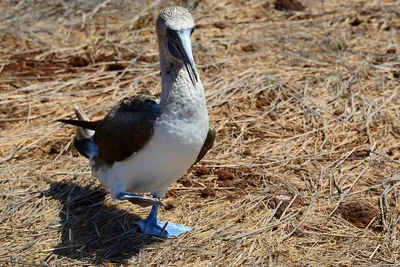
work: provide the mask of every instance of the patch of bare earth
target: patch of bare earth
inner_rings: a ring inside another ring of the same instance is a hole
[[[213,148],[200,164],[192,168],[169,189],[165,202],[169,204],[159,212],[161,219],[193,226],[194,231],[176,239],[162,240],[145,236],[137,231],[132,222],[147,215],[149,210],[113,200],[90,174],[86,160],[78,155],[72,145],[74,128],[62,126],[54,120],[73,116],[73,104],[79,104],[94,120],[103,116],[111,104],[124,96],[146,89],[154,93],[160,93],[160,79],[154,22],[161,9],[171,1],[89,1],[8,1],[0,4],[0,266],[149,266],[153,265],[212,266],[393,266],[400,264],[400,252],[398,228],[399,214],[400,103],[399,46],[400,12],[397,1],[320,1],[308,0],[246,1],[179,1],[175,3],[190,7],[198,25],[192,39],[196,63],[206,91],[211,121],[217,128],[217,139]]]

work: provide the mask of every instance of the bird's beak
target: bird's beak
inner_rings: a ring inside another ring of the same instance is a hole
[[[186,30],[174,31],[168,31],[168,45],[171,52],[173,56],[183,61],[183,62],[193,84],[194,86],[198,82],[198,78],[196,68],[193,57],[190,36],[191,38],[191,28]]]

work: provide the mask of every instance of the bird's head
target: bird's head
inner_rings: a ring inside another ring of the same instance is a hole
[[[194,85],[198,82],[198,78],[192,52],[192,47],[190,38],[195,28],[194,19],[188,10],[179,6],[172,6],[164,9],[160,14],[157,20],[156,29],[160,45],[165,47],[170,56],[177,60],[182,61],[189,75],[191,80]]]

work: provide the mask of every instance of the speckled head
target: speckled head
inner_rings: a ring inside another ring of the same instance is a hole
[[[165,8],[158,17],[156,24],[156,28],[157,34],[160,38],[166,37],[166,29],[170,29],[175,31],[186,30],[192,30],[195,26],[194,20],[192,16],[189,11],[185,8],[178,6],[173,6]]]
[[[199,80],[192,53],[191,36],[194,30],[195,24],[192,16],[187,9],[177,6],[173,6],[165,9],[161,12],[157,20],[156,27],[159,42],[160,54],[164,60],[169,61],[166,65],[170,65],[171,62],[173,66],[185,67],[192,83],[195,87]]]

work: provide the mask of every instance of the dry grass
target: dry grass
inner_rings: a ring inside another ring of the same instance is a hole
[[[194,37],[195,56],[206,91],[212,121],[218,128],[216,145],[203,161],[206,166],[193,168],[168,192],[169,209],[161,212],[161,218],[193,226],[194,231],[178,239],[161,240],[136,233],[132,222],[149,211],[126,203],[113,201],[90,174],[86,161],[72,147],[73,127],[62,127],[54,120],[72,115],[72,104],[80,104],[92,117],[101,117],[112,103],[123,96],[146,88],[157,94],[161,90],[154,21],[161,8],[171,2],[109,1],[15,1],[7,0],[0,3],[0,241],[0,266],[74,266],[122,264],[144,266],[154,265],[201,266],[398,266],[400,262],[398,223],[400,210],[398,196],[400,157],[400,83],[399,36],[400,22],[398,1],[339,0],[329,1],[304,0],[305,11],[276,11],[272,1],[189,1],[177,3],[190,6],[198,24]]]

